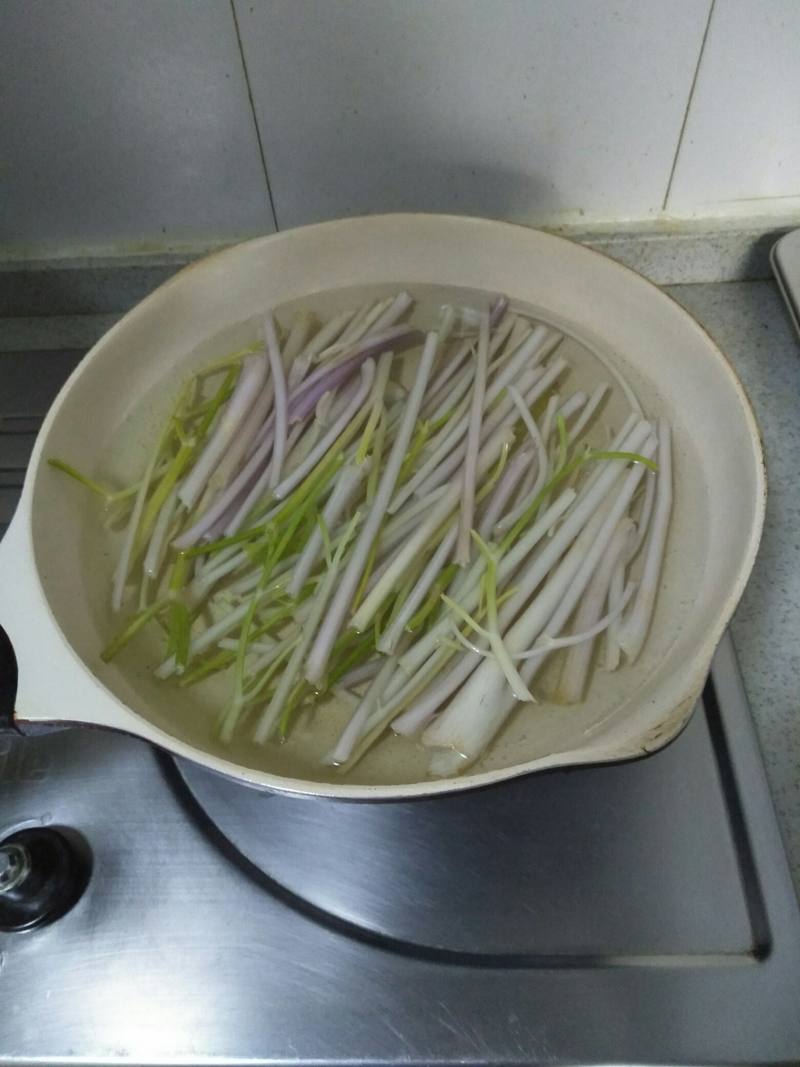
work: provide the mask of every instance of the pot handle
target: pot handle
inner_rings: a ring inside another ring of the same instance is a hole
[[[17,662],[11,641],[5,630],[0,625],[0,732],[5,732],[11,730],[18,732],[14,717],[18,675]]]
[[[29,523],[21,504],[0,545],[0,586],[5,627],[0,626],[0,731],[11,730],[28,736],[76,725],[96,726],[119,730],[162,744],[165,734],[126,706],[107,689],[71,649],[52,616],[40,587],[33,552],[28,539]]]

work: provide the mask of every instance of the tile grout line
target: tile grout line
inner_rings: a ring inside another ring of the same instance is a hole
[[[244,52],[242,39],[234,0],[230,0],[230,5],[248,96],[257,142],[260,157],[265,180],[269,205],[276,231],[279,229],[275,206],[262,138],[255,107],[247,63]]]
[[[695,91],[715,6],[717,0],[711,0],[705,27],[691,84],[679,133],[675,152],[662,205],[662,211],[666,211],[685,133],[689,115]]]

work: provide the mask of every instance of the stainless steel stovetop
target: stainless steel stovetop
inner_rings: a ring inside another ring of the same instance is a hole
[[[61,829],[92,862],[87,888],[73,908],[47,927],[0,935],[0,1061],[4,1064],[275,1064],[784,1063],[800,1061],[800,918],[730,640],[724,639],[704,700],[685,732],[668,748],[646,760],[617,766],[548,773],[466,796],[401,804],[349,805],[267,796],[227,782],[124,736],[74,730],[34,738],[0,735],[0,839],[22,829]],[[0,353],[0,524],[9,517],[39,417],[82,349],[82,345],[41,358]]]
[[[461,797],[383,805],[337,804],[259,794],[167,757],[128,737],[74,730],[37,738],[0,738],[0,807],[3,836],[22,827],[61,827],[78,834],[93,857],[89,886],[73,909],[48,927],[0,937],[0,1059],[4,1063],[364,1063],[795,1063],[800,1055],[800,920],[748,712],[727,639],[718,653],[711,686],[689,727],[671,746],[646,760],[619,766],[549,773]]]

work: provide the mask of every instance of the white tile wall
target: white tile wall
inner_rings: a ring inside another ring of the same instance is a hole
[[[348,214],[392,210],[436,210],[483,214],[548,225],[691,217],[800,213],[800,0],[565,0],[0,0],[0,256],[8,250],[85,250],[109,245],[115,250],[235,239],[273,229],[273,218],[248,89],[252,90],[279,226]],[[234,3],[247,64],[244,69],[234,19]]]
[[[251,85],[265,149],[278,222],[280,227],[341,215],[391,210],[437,210],[485,214],[521,220],[645,217],[661,210],[711,0],[335,0],[235,0]]]
[[[3,0],[0,4],[0,243],[91,245],[237,236],[274,228],[230,4],[216,0]]]
[[[800,218],[800,0],[716,0],[667,207],[673,214],[710,214],[753,213],[756,205],[763,208],[766,200],[774,200],[776,209],[795,200]]]

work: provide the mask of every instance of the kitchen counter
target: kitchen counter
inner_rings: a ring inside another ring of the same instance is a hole
[[[752,401],[766,445],[770,494],[764,536],[754,571],[731,627],[796,887],[800,893],[800,565],[800,484],[795,457],[800,456],[800,348],[775,285],[771,280],[669,285],[665,289],[706,327],[732,361]],[[0,264],[0,415],[42,414],[57,387],[82,354],[124,311],[183,264],[166,256],[159,260],[113,267],[86,262],[29,270]],[[0,430],[13,437],[16,475],[4,456],[0,464],[0,526],[9,519],[26,455],[23,437],[31,438],[37,420],[28,420],[10,430],[0,421]],[[665,258],[647,272],[662,281]],[[629,244],[618,258],[637,259]],[[614,256],[616,248],[602,249]]]

